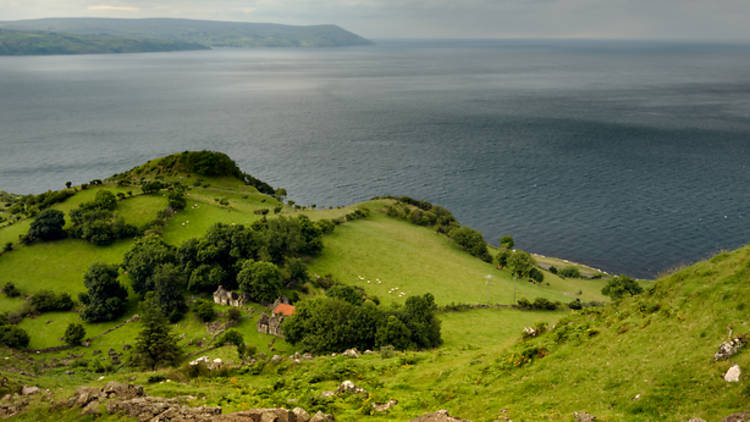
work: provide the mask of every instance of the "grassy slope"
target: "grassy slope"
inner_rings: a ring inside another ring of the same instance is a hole
[[[498,271],[493,264],[486,263],[463,252],[446,237],[431,230],[388,217],[375,211],[370,218],[338,226],[333,234],[324,239],[324,249],[322,255],[311,262],[310,270],[320,275],[331,274],[339,281],[362,287],[370,294],[378,297],[386,304],[404,302],[398,292],[406,292],[409,296],[429,292],[435,295],[437,303],[443,305],[451,303],[513,303],[514,291],[517,298],[526,297],[530,299],[541,297],[568,302],[582,289],[582,300],[600,300],[601,281],[564,280],[545,272],[545,280],[551,284],[533,285],[525,281],[513,280],[507,271]],[[365,205],[374,210],[379,210],[386,201],[370,201]],[[399,287],[397,291],[390,290]]]

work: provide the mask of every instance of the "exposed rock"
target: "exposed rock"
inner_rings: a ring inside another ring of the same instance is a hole
[[[180,405],[176,399],[171,399],[148,397],[138,397],[133,399],[123,400],[112,400],[107,402],[107,413],[112,414],[120,414],[138,418],[139,421],[147,421],[151,420],[162,421],[186,421],[209,422],[221,414],[221,408],[215,407],[201,407],[193,408]]]
[[[334,391],[324,391],[320,394],[325,398],[326,398],[334,396],[337,393]]]
[[[703,419],[702,418],[694,417],[684,422],[708,422]]]
[[[573,416],[575,422],[592,422],[596,421],[597,417],[586,412],[574,412]]]
[[[739,352],[746,344],[746,340],[745,336],[739,336],[729,340],[725,342],[720,345],[718,350],[714,356],[714,361],[724,360],[729,358],[733,356]]]
[[[314,415],[313,415],[309,422],[332,422],[335,420],[333,416],[329,414],[326,414],[321,411],[319,411]]]
[[[447,410],[440,410],[433,413],[423,415],[417,418],[411,419],[410,422],[470,422],[459,418],[451,417]]]
[[[307,360],[311,360],[314,359],[313,355],[309,354],[310,353],[306,353],[303,355],[303,359]]]
[[[129,344],[125,344],[122,349],[124,351],[130,350],[133,347]]]
[[[359,354],[356,348],[352,349],[349,349],[345,350],[342,354],[342,356],[344,356],[352,358],[358,358],[359,356]]]
[[[208,357],[209,356],[202,356],[190,362],[189,363],[190,366],[196,366],[201,364],[208,365],[210,361]]]
[[[723,422],[750,422],[750,411],[743,411],[745,412],[741,412],[730,415],[723,419]]]
[[[296,422],[308,422],[310,419],[310,415],[303,409],[299,407],[297,407],[292,410],[292,412],[295,416]]]
[[[535,337],[538,335],[538,331],[535,328],[531,327],[526,327],[523,329],[523,333],[525,337]]]
[[[40,393],[40,389],[38,387],[34,386],[24,386],[22,389],[21,394],[25,396],[26,395],[31,395]]]
[[[83,408],[92,401],[97,400],[101,392],[99,389],[90,387],[78,387],[72,400],[71,406],[75,405],[75,406]]]
[[[140,318],[139,314],[134,314],[132,317],[125,321],[128,323],[135,322],[136,322],[140,320]]]
[[[739,382],[739,379],[741,372],[739,365],[735,365],[730,368],[729,369],[724,376],[725,381],[730,382]]]
[[[275,355],[271,358],[271,362],[278,363],[276,362],[280,362],[284,359],[279,355]]]
[[[352,382],[348,380],[344,380],[340,385],[337,390],[337,394],[348,393],[355,393],[357,394],[362,393],[368,393],[362,388],[358,387]]]
[[[100,409],[100,405],[99,401],[95,400],[89,403],[84,407],[83,408],[81,412],[81,415],[99,415],[102,413]]]
[[[139,385],[125,384],[114,381],[110,381],[103,387],[101,391],[104,395],[104,397],[109,398],[116,397],[123,400],[126,400],[144,396],[144,392],[143,387]]]
[[[371,355],[375,353],[373,351],[368,349],[363,352],[364,355]]]
[[[222,359],[218,358],[217,358],[213,360],[209,366],[209,369],[213,370],[221,368],[223,366],[223,362]]]
[[[399,402],[395,399],[391,399],[387,402],[382,404],[373,403],[372,406],[374,411],[377,412],[386,412],[388,411]]]

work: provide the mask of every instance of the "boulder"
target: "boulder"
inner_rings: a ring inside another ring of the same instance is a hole
[[[523,333],[525,337],[535,337],[538,335],[538,331],[535,328],[531,327],[526,327],[523,329]]]
[[[684,422],[708,422],[703,419],[702,418],[694,417]]]
[[[363,388],[358,387],[352,382],[348,380],[344,380],[340,385],[337,390],[337,394],[349,393],[353,393],[357,394],[362,393],[367,393]]]
[[[40,393],[40,389],[38,387],[34,386],[24,386],[22,389],[21,394],[24,395],[31,395]]]
[[[739,365],[734,365],[725,373],[724,377],[725,381],[730,382],[739,382],[739,378],[741,374],[741,371]]]
[[[103,387],[101,391],[106,398],[116,397],[123,400],[131,399],[144,396],[143,386],[138,385],[126,384],[114,381],[110,381]]]
[[[417,418],[411,419],[410,422],[469,422],[469,421],[454,417],[450,416],[448,410],[440,410],[433,413],[423,415]]]
[[[726,417],[723,421],[724,422],[750,422],[750,411],[745,411],[743,412],[735,413]]]
[[[223,366],[223,362],[222,359],[218,358],[217,358],[213,360],[209,366],[209,369],[214,370],[221,368]]]
[[[88,387],[78,387],[72,400],[72,405],[82,408],[89,404],[90,402],[98,400],[100,390],[96,388]]]
[[[355,349],[346,349],[342,354],[342,356],[344,356],[352,358],[358,358],[359,356],[359,354],[357,350]]]
[[[89,415],[97,416],[101,414],[100,405],[99,401],[95,400],[90,402],[82,409],[81,414],[82,415],[84,416]]]
[[[326,414],[321,411],[319,411],[314,415],[313,415],[309,422],[332,422],[335,420],[333,416],[329,414]]]
[[[327,398],[334,396],[337,393],[334,391],[323,391],[321,394],[322,397]]]
[[[275,355],[271,358],[271,362],[277,363],[282,361],[284,359],[279,355]]]
[[[395,399],[391,399],[387,402],[382,404],[374,403],[372,405],[374,411],[377,412],[387,412],[399,402]]]
[[[195,366],[200,365],[202,364],[207,366],[208,365],[210,361],[208,357],[209,356],[202,356],[190,362],[189,363],[190,366]]]
[[[295,417],[295,422],[308,422],[310,419],[310,415],[303,409],[299,407],[295,407],[292,411]]]
[[[714,356],[714,361],[718,361],[727,359],[733,356],[739,352],[746,344],[746,340],[745,336],[738,336],[727,341],[721,344],[718,349]]]
[[[573,417],[575,422],[592,422],[596,421],[597,417],[586,412],[574,412]]]

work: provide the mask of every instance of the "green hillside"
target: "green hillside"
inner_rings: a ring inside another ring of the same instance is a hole
[[[80,54],[196,50],[214,47],[332,47],[372,44],[368,40],[334,25],[297,26],[263,23],[231,22],[157,18],[147,19],[73,18],[47,18],[43,19],[0,22],[0,55],[45,54]]]
[[[36,30],[30,31],[9,30],[0,28],[0,55],[41,55],[64,54],[92,54],[115,53],[156,52],[194,50],[204,50],[209,48],[201,44],[176,40],[157,39],[137,36],[116,36],[104,34],[84,34],[45,32]]]
[[[101,386],[112,380],[144,385],[147,395],[163,397],[186,396],[188,406],[220,406],[224,413],[263,407],[296,407],[333,414],[337,420],[407,420],[442,408],[469,421],[573,420],[573,412],[584,411],[608,421],[685,421],[693,417],[718,422],[731,413],[750,409],[750,388],[743,374],[737,384],[724,381],[724,372],[735,363],[745,370],[750,363],[746,350],[726,360],[714,362],[713,355],[724,340],[749,333],[750,247],[723,253],[654,282],[640,281],[646,291],[606,304],[573,311],[564,305],[578,298],[583,303],[606,303],[601,292],[609,278],[563,278],[542,268],[543,282],[513,277],[508,269],[472,256],[445,234],[428,225],[418,225],[389,215],[388,208],[399,204],[396,198],[376,199],[344,208],[316,210],[285,201],[286,192],[272,187],[243,172],[224,154],[188,152],[157,159],[99,183],[68,189],[75,194],[48,206],[65,212],[66,227],[72,227],[70,214],[108,191],[119,198],[113,212],[142,233],[153,235],[176,247],[212,231],[214,223],[261,228],[270,221],[306,216],[320,227],[334,227],[323,235],[321,252],[300,257],[310,276],[309,282],[283,287],[299,304],[322,295],[337,284],[359,288],[372,308],[395,313],[408,307],[407,298],[430,293],[435,299],[443,344],[433,349],[394,351],[387,347],[353,358],[328,353],[297,361],[287,356],[304,348],[255,330],[265,306],[249,302],[233,327],[256,352],[242,362],[233,346],[217,344],[215,340],[230,321],[230,306],[212,305],[217,315],[213,323],[203,323],[192,306],[180,321],[170,326],[188,357],[176,366],[147,372],[126,362],[142,324],[131,319],[139,312],[140,297],[133,289],[131,275],[120,269],[119,280],[129,288],[125,312],[113,322],[82,322],[80,302],[70,311],[29,314],[16,323],[31,337],[27,350],[1,349],[0,376],[7,378],[2,390],[10,393],[27,384],[50,389],[51,399],[34,395],[17,420],[80,420],[81,408],[49,410],[49,400],[65,400],[80,385]],[[0,254],[0,287],[11,281],[23,294],[15,298],[0,293],[0,309],[14,315],[29,307],[26,297],[45,289],[74,295],[85,290],[83,276],[94,262],[120,263],[139,237],[121,239],[101,247],[79,238],[24,244],[17,235],[26,235],[38,207],[60,194],[37,197],[7,196],[5,209],[12,223],[0,228],[0,239],[13,242],[12,249]],[[63,345],[61,338],[69,323],[83,323],[91,344],[60,350],[40,350]],[[226,369],[194,377],[185,361],[203,355],[224,360]],[[514,306],[519,298],[542,298],[561,303],[556,310],[524,310]],[[343,380],[351,380],[369,394],[321,394],[336,389]],[[185,209],[163,212],[184,187]],[[387,412],[375,412],[372,404],[399,401]],[[545,257],[537,262],[547,266],[565,261]],[[538,335],[523,339],[526,327],[536,327]],[[114,362],[106,356],[109,349],[123,356]],[[595,271],[580,265],[581,274],[596,275]],[[200,300],[200,295],[189,293],[188,302]],[[115,414],[101,420],[121,420]]]

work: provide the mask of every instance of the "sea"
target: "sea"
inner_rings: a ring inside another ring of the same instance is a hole
[[[296,203],[324,207],[350,204],[382,195],[406,195],[448,207],[461,223],[481,231],[495,245],[501,235],[513,235],[518,248],[587,264],[609,272],[647,278],[750,242],[750,45],[644,41],[549,40],[384,40],[367,47],[319,49],[216,49],[211,51],[74,56],[0,57],[0,189],[16,193],[33,193],[62,188],[68,179],[76,184],[122,172],[154,157],[186,150],[207,149],[227,152],[244,170],[276,187],[285,187]]]

